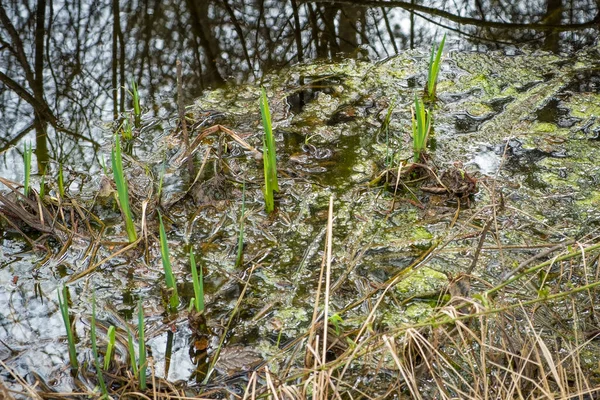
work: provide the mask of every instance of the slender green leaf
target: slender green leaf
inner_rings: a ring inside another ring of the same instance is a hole
[[[107,335],[107,348],[104,360],[104,370],[108,370],[112,357],[112,353],[114,349],[116,337],[115,327],[111,325],[108,330]]]
[[[426,89],[427,93],[431,99],[435,98],[437,82],[438,77],[441,64],[441,58],[446,38],[446,34],[444,34],[443,38],[438,48],[437,53],[435,51],[435,43],[432,47],[429,66],[427,86]]]
[[[125,225],[129,240],[130,244],[131,243],[137,240],[137,235],[133,221],[129,200],[127,182],[123,172],[122,157],[119,135],[115,135],[115,146],[111,153],[111,159],[114,179],[117,189],[117,193],[122,214],[125,221]]]
[[[144,322],[144,313],[141,299],[138,303],[138,343],[139,347],[138,351],[139,355],[139,365],[138,363],[139,378],[140,390],[146,390],[146,377],[147,367],[146,352],[144,330],[145,329]]]
[[[77,353],[76,352],[74,337],[70,320],[68,307],[68,303],[67,288],[63,284],[62,293],[62,299],[60,291],[58,291],[58,298],[59,306],[66,331],[67,335],[68,344],[69,356],[71,367],[73,372],[76,373],[78,369]]]
[[[240,267],[243,262],[243,257],[244,235],[244,231],[245,209],[245,181],[243,185],[242,196],[242,203],[241,214],[239,224],[238,244],[236,260],[236,267]]]
[[[102,396],[103,399],[108,399],[108,393],[106,385],[103,376],[101,367],[99,361],[97,346],[96,327],[96,308],[95,293],[92,296],[92,312],[90,332],[91,336],[92,350],[94,360],[93,360],[96,370],[98,381],[103,395]]]
[[[204,312],[204,303],[203,280],[203,272],[202,268],[198,269],[195,260],[194,254],[191,248],[190,251],[190,261],[192,274],[194,293],[194,305],[197,312]]]
[[[158,213],[159,219],[159,227],[160,245],[162,262],[165,273],[165,279],[167,287],[170,289],[171,293],[169,302],[171,308],[176,309],[179,304],[179,300],[177,288],[175,279],[172,271],[167,240],[163,222],[160,212]]]

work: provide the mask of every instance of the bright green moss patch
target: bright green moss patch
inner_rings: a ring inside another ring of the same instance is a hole
[[[430,296],[447,285],[448,279],[446,275],[433,269],[426,267],[422,267],[415,271],[405,279],[397,284],[395,288],[397,294],[405,298],[416,296]]]

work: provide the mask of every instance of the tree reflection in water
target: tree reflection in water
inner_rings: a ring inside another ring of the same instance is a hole
[[[174,1],[31,1],[11,0],[0,4],[0,116],[0,128],[5,134],[0,139],[1,173],[10,177],[16,173],[7,167],[15,164],[21,155],[7,150],[26,138],[35,143],[39,172],[44,169],[48,160],[70,160],[94,165],[102,133],[95,127],[97,121],[117,120],[130,105],[125,86],[132,79],[138,81],[146,110],[158,115],[172,115],[175,111],[176,63],[179,58],[184,65],[183,80],[185,103],[196,97],[204,90],[230,82],[258,81],[266,70],[317,58],[355,57],[386,58],[408,48],[430,45],[443,30],[455,38],[454,48],[484,51],[523,43],[551,51],[571,51],[594,43],[600,18],[597,2],[590,0],[551,0],[526,2],[494,1],[425,2],[419,1],[305,0],[187,0],[183,3]]]

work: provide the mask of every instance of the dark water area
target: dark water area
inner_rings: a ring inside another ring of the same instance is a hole
[[[23,141],[34,142],[39,172],[57,167],[50,160],[72,164],[99,164],[98,151],[102,144],[101,124],[119,120],[132,103],[127,92],[133,79],[139,84],[143,111],[148,118],[157,118],[167,130],[177,105],[176,74],[177,59],[182,63],[183,103],[187,104],[205,90],[229,83],[260,82],[266,71],[309,60],[351,57],[378,61],[412,48],[429,47],[445,33],[449,35],[447,49],[483,52],[498,50],[514,55],[524,48],[569,53],[594,43],[598,30],[598,3],[588,0],[566,2],[559,0],[523,2],[446,2],[278,1],[189,0],[184,2],[155,1],[109,2],[95,1],[70,2],[22,1],[5,1],[0,7],[1,56],[0,61],[0,174],[16,180],[23,174],[13,166],[19,164],[21,150]]]

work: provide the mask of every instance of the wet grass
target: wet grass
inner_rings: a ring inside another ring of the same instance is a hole
[[[32,155],[32,148],[31,144],[26,142],[24,145],[23,157],[24,171],[24,192],[25,196],[29,196],[30,188],[31,163]]]
[[[137,240],[137,235],[134,224],[129,199],[129,191],[127,181],[124,174],[122,159],[122,153],[119,135],[115,135],[115,144],[114,148],[111,152],[111,159],[113,171],[113,175],[117,190],[118,199],[121,211],[125,224],[126,231],[128,236],[129,242],[132,243]]]
[[[276,162],[276,146],[274,136],[273,136],[271,116],[265,89],[261,87],[260,108],[264,132],[263,145],[264,178],[265,184],[264,190],[265,204],[265,210],[269,213],[274,212],[274,192],[279,191]]]
[[[441,58],[446,39],[446,35],[445,33],[436,53],[434,44],[432,47],[429,65],[427,83],[426,82],[425,92],[429,99],[434,100],[436,97],[437,82],[440,69],[441,65]]]
[[[417,163],[421,161],[423,153],[426,151],[428,138],[431,127],[431,120],[429,111],[425,109],[423,102],[415,94],[414,105],[412,109],[412,122],[413,144],[413,161]]]
[[[190,256],[190,263],[192,275],[194,294],[193,304],[196,312],[200,313],[204,311],[204,295],[203,276],[203,272],[202,268],[198,269],[196,263],[194,254],[192,249],[190,249],[189,258]]]
[[[74,374],[78,371],[78,365],[77,354],[75,344],[75,339],[69,315],[68,302],[68,295],[66,286],[63,285],[62,290],[62,299],[60,289],[57,293],[59,305],[60,310],[67,336],[69,357],[71,368]]]
[[[179,304],[179,298],[175,278],[172,269],[170,259],[169,249],[164,226],[163,222],[162,215],[158,212],[159,221],[160,250],[163,268],[165,273],[165,280],[169,295],[169,306],[172,310],[176,310]]]

